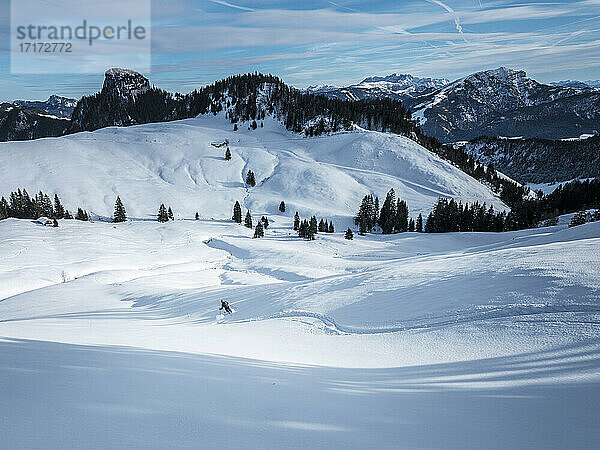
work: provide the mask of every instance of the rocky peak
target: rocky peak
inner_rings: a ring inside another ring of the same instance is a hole
[[[131,70],[118,68],[112,68],[106,71],[105,76],[102,93],[120,97],[134,97],[146,91],[151,87],[148,79],[139,73]]]

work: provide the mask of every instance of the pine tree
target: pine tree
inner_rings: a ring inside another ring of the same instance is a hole
[[[168,213],[168,219],[171,219],[169,220],[174,221],[174,215],[172,210],[170,206],[168,209],[167,215]]]
[[[195,220],[199,220],[200,216],[199,218],[199,214],[197,211],[195,214]]]
[[[119,196],[118,195],[115,204],[114,214],[113,218],[113,222],[118,223],[127,221],[127,217],[125,209],[123,204]]]
[[[393,233],[396,216],[396,198],[395,193],[393,187],[388,193],[385,200],[380,212],[379,220],[379,224],[382,230],[382,234],[388,234]]]
[[[335,231],[334,225],[333,222],[330,222],[328,232],[330,233],[334,233]]]
[[[405,201],[398,199],[397,204],[396,210],[396,214],[394,226],[395,232],[405,232],[408,230],[408,226],[409,212],[408,207]]]
[[[410,232],[414,232],[415,230],[415,222],[413,218],[411,218],[409,222],[408,231]]]
[[[379,215],[380,211],[379,198],[375,196],[374,205],[372,222],[374,227],[379,221]]]
[[[417,219],[416,224],[416,231],[420,233],[423,232],[423,221],[422,214],[420,213]]]
[[[64,218],[65,219],[73,219],[73,217],[69,211],[65,209]]]
[[[433,213],[429,213],[424,228],[424,232],[427,233],[433,233],[434,231],[434,224]]]
[[[294,218],[294,222],[293,229],[296,231],[298,231],[300,226],[300,220],[299,213],[296,211]]]
[[[237,123],[235,123],[233,129],[233,131],[238,131],[238,127]]]
[[[265,230],[267,229],[269,225],[269,221],[267,217],[266,216],[262,216],[261,219],[262,225]]]
[[[158,221],[159,222],[163,223],[168,222],[169,219],[167,210],[164,204],[161,204],[159,208],[157,217]]]
[[[279,211],[283,213],[286,211],[286,207],[284,201],[281,201],[280,205],[279,206]]]
[[[232,157],[231,152],[229,148],[230,147],[227,147],[225,153],[225,158],[227,161],[231,160]]]
[[[240,204],[237,200],[236,202],[233,209],[233,215],[232,220],[233,220],[237,223],[242,223],[242,213]]]
[[[353,238],[353,233],[351,229],[349,228],[348,228],[344,236],[346,240],[352,240]]]
[[[0,200],[0,221],[9,217],[9,206],[7,201],[3,196]]]
[[[63,205],[61,203],[59,198],[57,194],[55,194],[54,197],[54,216],[58,219],[60,219],[64,218],[65,212]]]
[[[249,170],[246,177],[246,184],[247,184],[252,187],[255,187],[256,185],[255,175],[254,175],[253,171]]]
[[[363,230],[367,231],[371,231],[376,223],[373,220],[375,216],[375,207],[372,195],[366,195],[363,199],[359,208],[359,210],[354,220],[355,224],[361,226]]]
[[[312,216],[310,220],[309,227],[310,225],[310,232],[311,232],[313,236],[318,233],[318,226],[317,221],[315,216]]]
[[[86,221],[88,221],[89,218],[87,212],[81,208],[78,208],[77,213],[75,217],[75,220]]]
[[[244,225],[248,228],[253,228],[252,218],[249,209],[245,217]]]
[[[256,226],[253,238],[260,238],[264,237],[264,230],[260,220]]]
[[[326,231],[325,226],[324,220],[322,219],[321,219],[318,224],[318,232],[324,232]]]

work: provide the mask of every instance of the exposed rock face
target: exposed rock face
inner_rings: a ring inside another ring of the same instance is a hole
[[[142,93],[146,92],[150,87],[149,80],[137,72],[131,70],[118,68],[112,68],[106,71],[102,92],[103,94],[110,95],[114,97],[126,98],[131,99]]]

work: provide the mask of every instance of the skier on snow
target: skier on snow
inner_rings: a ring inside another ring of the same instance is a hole
[[[228,302],[221,300],[221,306],[219,309],[219,310],[223,310],[223,309],[230,314],[232,314],[232,311],[229,306]]]

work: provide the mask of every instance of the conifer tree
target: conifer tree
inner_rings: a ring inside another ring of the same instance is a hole
[[[422,231],[423,233],[423,220],[422,215],[420,212],[419,215],[417,219],[415,228],[417,232],[421,233]]]
[[[318,232],[325,232],[325,224],[323,219],[321,219],[318,224]]]
[[[349,228],[348,228],[344,236],[346,240],[352,240],[353,238],[353,233],[351,229]]]
[[[245,217],[244,225],[248,228],[253,228],[252,218],[249,209]]]
[[[354,221],[356,225],[362,226],[365,231],[371,231],[375,224],[373,220],[375,216],[375,207],[372,195],[366,195],[363,199],[360,206],[357,214]]]
[[[330,233],[334,233],[335,231],[334,225],[332,221],[331,221],[329,225],[329,227],[328,232]]]
[[[115,204],[115,206],[113,218],[113,222],[118,223],[127,221],[127,217],[125,209],[123,204],[119,196],[118,195]]]
[[[199,218],[199,214],[197,211],[195,214],[195,220],[199,220],[200,216]]]
[[[64,218],[65,219],[73,219],[73,217],[69,211],[65,209]]]
[[[374,204],[373,217],[372,222],[374,227],[378,224],[379,220],[380,207],[379,202],[379,198],[377,197],[375,197]]]
[[[310,220],[309,227],[310,225],[310,232],[314,235],[318,233],[318,224],[315,216],[312,216]]]
[[[415,222],[413,218],[411,218],[409,222],[408,231],[410,232],[414,232],[415,230]]]
[[[286,207],[284,201],[281,201],[280,205],[279,206],[279,211],[283,213],[286,211]]]
[[[3,196],[0,200],[0,221],[9,217],[9,206],[7,201]]]
[[[227,161],[231,160],[232,157],[231,152],[229,148],[230,147],[227,147],[225,153],[225,158]]]
[[[262,225],[265,230],[267,229],[269,225],[269,221],[267,217],[266,216],[262,216],[261,219]]]
[[[396,198],[395,193],[393,187],[388,193],[381,209],[379,219],[379,224],[382,230],[382,234],[388,234],[393,233],[396,216]]]
[[[237,223],[242,223],[242,214],[241,207],[239,201],[236,201],[236,202],[233,209],[233,215],[232,220],[233,220]]]
[[[168,219],[171,219],[169,220],[174,221],[174,215],[172,210],[170,206],[168,209]]]
[[[238,131],[238,127],[237,123],[235,123],[233,129],[233,131]]]
[[[167,210],[164,204],[161,204],[159,208],[157,217],[158,221],[159,222],[163,223],[168,222],[169,219]]]
[[[394,225],[395,232],[405,232],[408,230],[408,226],[409,212],[408,207],[405,201],[398,199],[397,203],[396,212],[395,224]]]
[[[76,213],[75,220],[85,221],[88,221],[89,218],[87,212],[81,208],[78,208],[77,215]]]
[[[61,203],[59,198],[57,194],[55,194],[54,197],[54,216],[58,219],[60,219],[64,218],[65,212],[63,205]]]
[[[253,238],[260,238],[264,237],[264,230],[260,220],[256,226]]]
[[[254,175],[253,171],[249,170],[246,177],[246,184],[247,184],[252,187],[255,187],[256,185],[255,175]]]
[[[298,231],[300,226],[300,220],[299,213],[296,211],[294,218],[294,222],[293,229],[296,231]]]

